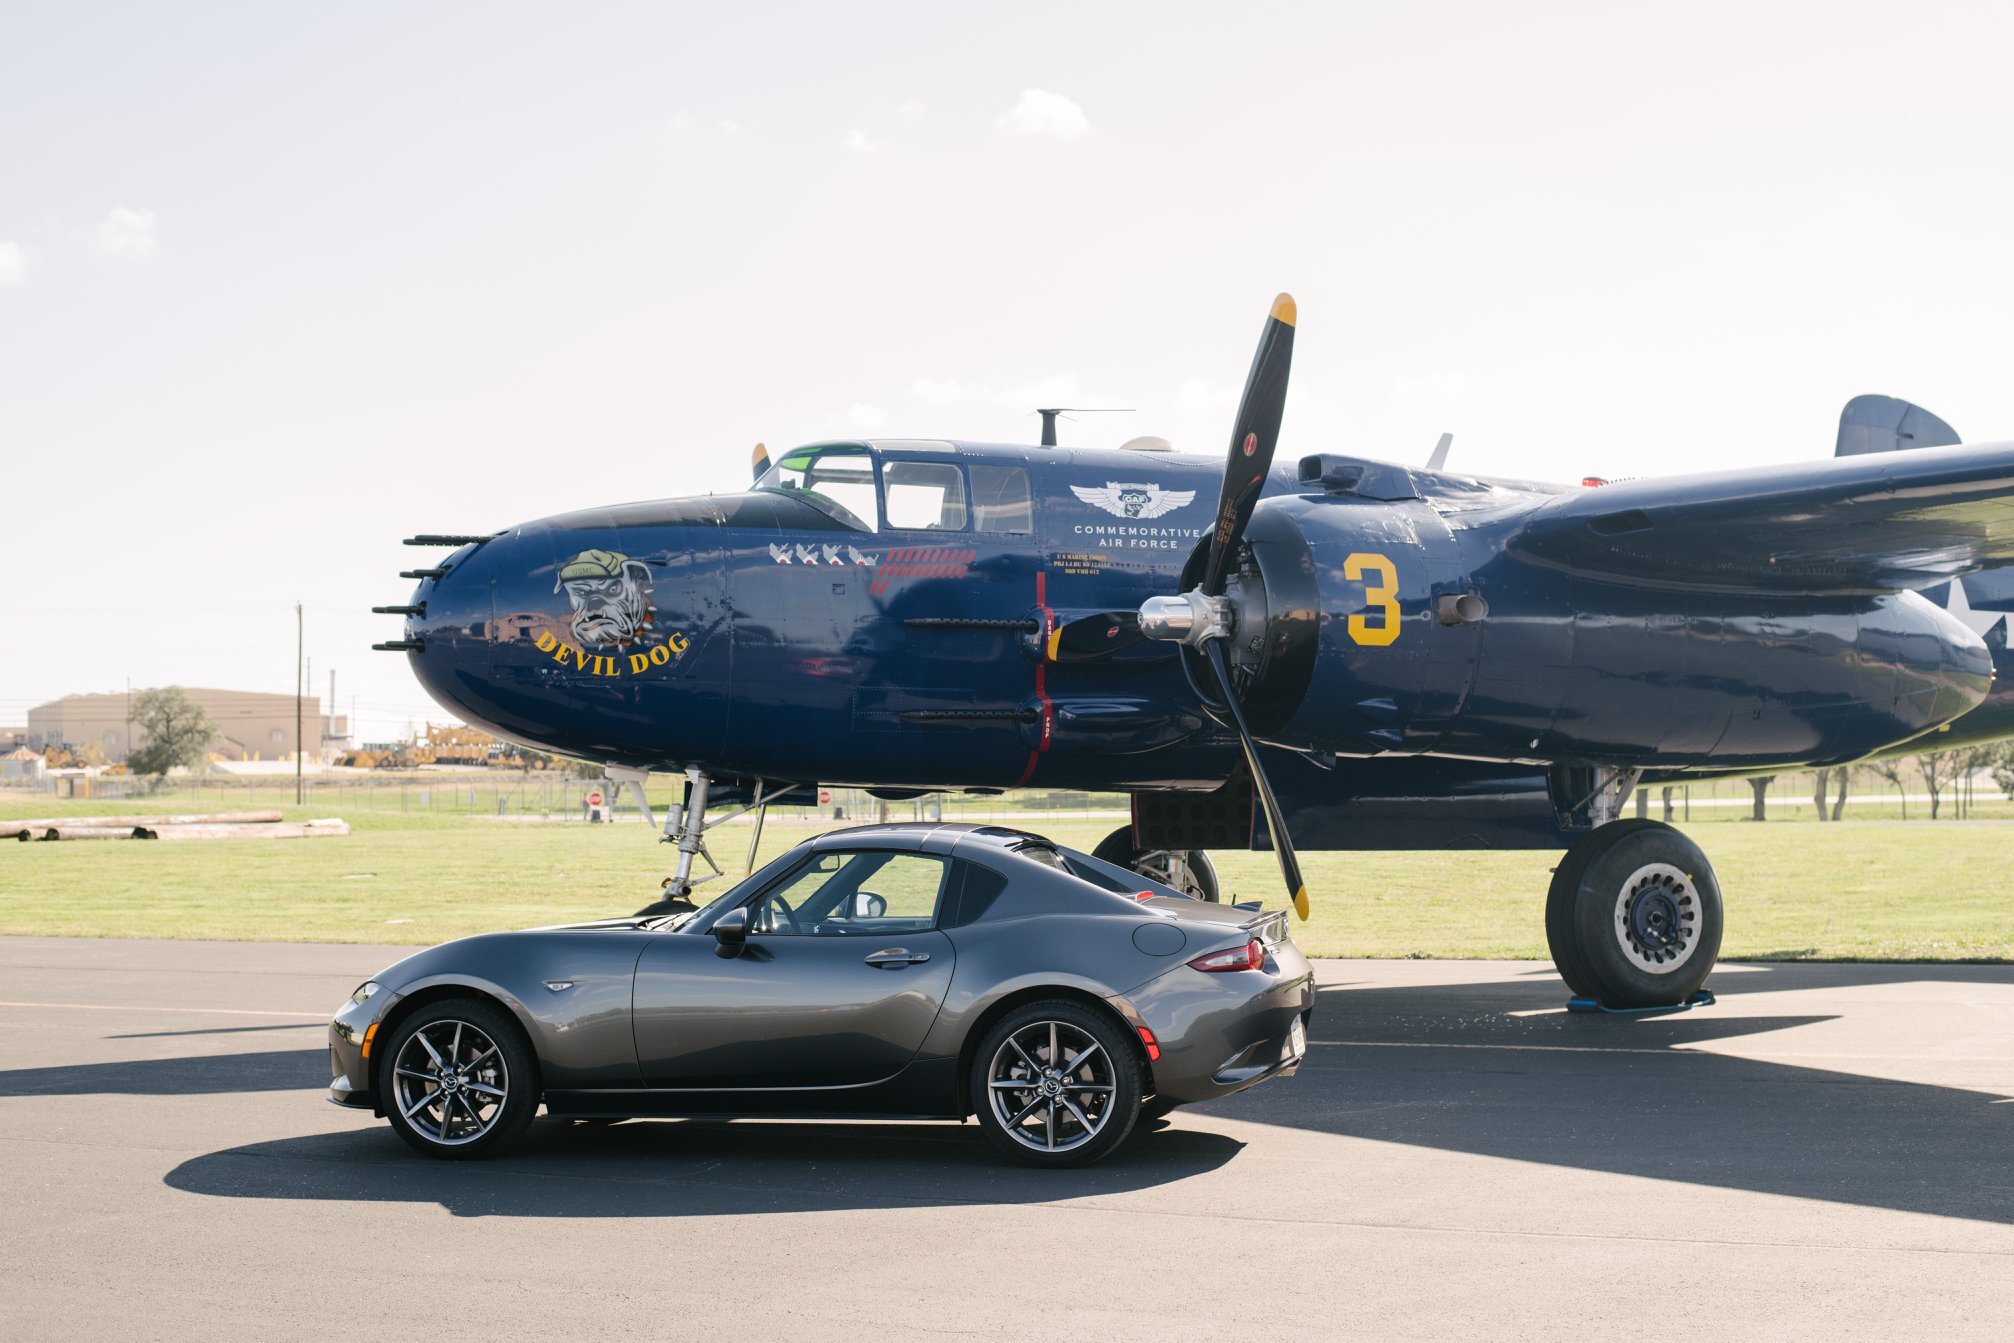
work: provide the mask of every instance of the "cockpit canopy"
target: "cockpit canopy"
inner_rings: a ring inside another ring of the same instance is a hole
[[[1019,464],[958,460],[949,444],[942,444],[943,456],[935,457],[911,451],[883,451],[880,446],[856,441],[808,445],[783,453],[756,482],[753,489],[783,494],[809,503],[850,529],[873,534],[884,529],[1022,534],[1032,532],[1032,506],[1028,472]]]

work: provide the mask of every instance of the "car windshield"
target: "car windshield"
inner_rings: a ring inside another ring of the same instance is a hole
[[[873,459],[863,446],[842,446],[795,448],[769,467],[753,488],[779,493],[804,500],[851,529],[872,533],[879,530],[880,518]]]

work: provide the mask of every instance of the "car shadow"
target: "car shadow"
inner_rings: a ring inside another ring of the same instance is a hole
[[[305,1087],[326,1088],[329,1078],[329,1054],[326,1047],[303,1050],[280,1050],[48,1066],[0,1071],[0,1097],[111,1094],[144,1095],[195,1095],[297,1090]]]
[[[634,1122],[608,1126],[542,1118],[510,1153],[478,1163],[446,1163],[413,1153],[385,1125],[246,1145],[185,1160],[164,1178],[172,1189],[219,1197],[436,1204],[456,1216],[602,1217],[675,1217],[979,1204],[1033,1204],[1125,1193],[1171,1184],[1222,1167],[1244,1146],[1230,1136],[1145,1125],[1117,1153],[1092,1168],[1034,1172],[996,1152],[974,1125],[699,1120]]]
[[[1726,1189],[2007,1224],[2014,1219],[2014,1104],[1987,1092],[1892,1079],[1909,1039],[1877,1043],[1856,1063],[1851,1046],[1821,1041],[1810,1052],[1841,1049],[1840,1060],[1739,1058],[1740,1040],[1837,1019],[1803,1008],[1829,990],[1925,984],[1966,1010],[1949,986],[2014,984],[2009,966],[1747,963],[1716,977],[1720,1005],[1663,1017],[1580,1016],[1559,1011],[1565,992],[1549,974],[1494,975],[1471,982],[1324,987],[1313,1019],[1311,1052],[1298,1077],[1195,1108],[1197,1113],[1324,1134]],[[1087,1170],[1033,1174],[996,1154],[973,1125],[687,1121],[598,1126],[541,1120],[518,1150],[490,1162],[443,1165],[408,1151],[382,1123],[219,1150],[181,1163],[166,1179],[172,1187],[213,1196],[438,1203],[458,1215],[667,1216],[972,1202],[1025,1203],[1139,1191],[1220,1169],[1243,1149],[1238,1139],[1184,1124],[1180,1113],[1172,1126],[1144,1129],[1107,1161]],[[314,1048],[0,1071],[0,1096],[155,1095],[298,1091],[309,1105],[327,1077],[327,1053]],[[1815,991],[1744,1011],[1744,996]],[[1879,1012],[1862,997],[1855,1012]]]

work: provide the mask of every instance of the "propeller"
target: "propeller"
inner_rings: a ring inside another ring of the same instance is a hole
[[[1271,467],[1283,414],[1297,314],[1291,295],[1277,296],[1260,339],[1235,419],[1215,520],[1196,588],[1177,596],[1150,598],[1137,612],[1108,612],[1071,621],[1053,631],[1045,651],[1052,662],[1080,661],[1103,656],[1148,638],[1181,642],[1201,651],[1240,738],[1248,771],[1264,813],[1280,868],[1297,915],[1304,921],[1310,913],[1306,889],[1288,831],[1238,698],[1224,646],[1233,614],[1223,596],[1229,571]]]

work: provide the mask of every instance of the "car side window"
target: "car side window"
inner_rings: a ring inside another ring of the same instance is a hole
[[[943,857],[888,851],[825,851],[757,899],[751,908],[750,933],[768,936],[876,936],[929,929],[935,926],[948,863]]]

